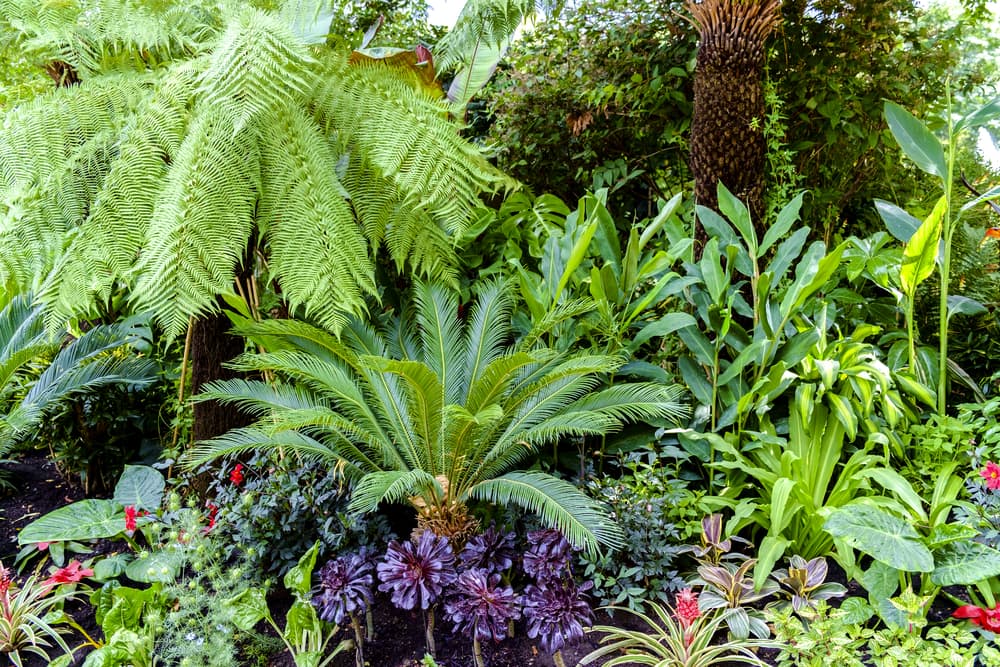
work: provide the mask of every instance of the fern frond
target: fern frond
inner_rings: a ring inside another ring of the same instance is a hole
[[[538,516],[545,525],[557,529],[574,545],[582,547],[592,554],[597,552],[600,545],[616,549],[625,545],[622,531],[612,520],[606,510],[571,484],[541,472],[514,472],[481,482],[468,490],[468,497],[480,499],[502,506],[516,505]]]
[[[688,414],[687,408],[681,401],[684,391],[682,387],[676,385],[670,386],[654,383],[625,383],[614,385],[606,389],[586,395],[573,403],[574,412],[592,412],[609,416],[619,422],[640,422],[661,419],[680,420]]]
[[[474,59],[478,49],[489,48],[498,49],[508,43],[522,22],[535,15],[535,0],[468,0],[457,18],[454,26],[445,37],[436,44],[434,49],[436,65],[439,72],[451,71],[457,66],[470,64]]]
[[[216,400],[224,404],[236,405],[252,417],[259,418],[269,415],[277,410],[292,410],[313,409],[318,406],[325,407],[324,400],[312,392],[293,384],[273,384],[261,381],[237,379],[212,381],[202,386],[199,394],[192,398],[196,401]]]
[[[334,448],[319,440],[296,431],[282,431],[274,434],[256,427],[246,427],[232,430],[216,438],[196,443],[181,459],[185,468],[190,470],[218,458],[259,450],[263,451],[283,449],[324,464],[337,466],[350,476],[360,472],[354,463],[343,459]]]
[[[260,220],[267,239],[273,264],[284,294],[293,306],[304,305],[306,313],[335,332],[342,328],[348,314],[361,314],[365,308],[363,293],[374,294],[376,290],[366,245],[335,175],[336,162],[328,144],[320,134],[314,122],[298,108],[289,108],[273,116],[261,148],[262,195]]]
[[[465,402],[471,397],[471,389],[480,379],[491,364],[503,355],[510,336],[510,322],[514,302],[509,288],[499,281],[490,281],[480,290],[477,300],[472,304],[466,324],[462,344],[465,360],[463,365],[466,370],[463,380],[463,387],[460,393]]]
[[[460,399],[460,391],[465,379],[465,369],[460,362],[462,355],[462,327],[458,315],[458,299],[456,293],[439,285],[421,282],[414,285],[413,296],[416,307],[416,322],[420,329],[420,339],[422,347],[422,357],[431,371],[438,379],[443,390],[443,403],[457,403]]]
[[[157,200],[147,237],[146,246],[137,267],[139,278],[132,298],[139,309],[155,312],[168,337],[176,336],[186,329],[189,317],[216,311],[216,294],[231,292],[236,266],[242,261],[253,224],[256,193],[252,172],[256,171],[255,151],[251,135],[245,131],[235,134],[224,116],[204,111],[196,116],[167,176],[167,181]]]
[[[347,512],[362,514],[375,511],[381,502],[393,503],[407,500],[411,496],[415,495],[423,488],[433,488],[436,484],[435,479],[422,469],[402,471],[383,471],[370,473],[361,478],[353,490]]]
[[[232,21],[222,35],[210,58],[210,63],[202,78],[201,91],[204,97],[201,103],[223,109],[234,118],[233,131],[238,132],[254,119],[296,106],[310,91],[314,83],[313,60],[305,46],[292,33],[288,26],[276,17],[259,10],[248,8]]]

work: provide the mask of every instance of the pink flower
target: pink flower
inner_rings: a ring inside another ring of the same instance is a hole
[[[235,486],[239,486],[244,480],[244,476],[242,472],[243,468],[243,464],[238,462],[230,474],[230,480]]]
[[[973,605],[964,605],[955,610],[953,617],[970,619],[973,624],[993,633],[1000,633],[1000,602],[991,609],[986,609]]]
[[[983,478],[988,489],[993,490],[1000,490],[1000,465],[989,460],[979,474]]]
[[[131,505],[125,507],[125,527],[126,533],[130,536],[133,534],[137,527],[136,520],[137,512],[135,507]]]
[[[94,576],[94,571],[89,568],[83,568],[81,563],[76,560],[72,560],[68,565],[58,570],[41,584],[45,589],[49,589],[59,585],[79,582],[86,577]]]
[[[46,551],[50,545],[52,543],[48,542],[39,542],[35,544],[38,551]]]
[[[683,628],[687,629],[701,614],[698,604],[698,598],[691,588],[685,588],[678,592],[676,599],[676,606],[675,613]]]

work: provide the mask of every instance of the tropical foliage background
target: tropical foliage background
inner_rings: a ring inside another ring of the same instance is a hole
[[[452,27],[429,25],[423,0],[0,1],[0,488],[10,509],[28,492],[17,471],[49,462],[86,497],[43,516],[8,515],[17,536],[0,545],[0,657],[19,665],[261,665],[283,652],[297,665],[390,664],[374,636],[377,617],[392,607],[421,610],[418,655],[450,665],[490,665],[493,643],[512,633],[556,664],[709,664],[1000,665],[1000,396],[1000,61],[1000,14],[989,2],[911,4],[896,0],[594,0],[538,4],[524,0],[468,0]]]

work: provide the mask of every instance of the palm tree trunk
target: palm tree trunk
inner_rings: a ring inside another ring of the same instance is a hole
[[[699,32],[694,88],[695,97],[691,136],[690,163],[695,182],[696,203],[718,211],[717,186],[720,181],[747,205],[760,235],[763,205],[766,144],[763,132],[764,106],[762,83],[765,40],[780,21],[780,0],[689,0],[688,7]],[[698,254],[708,236],[700,226],[696,232]]]

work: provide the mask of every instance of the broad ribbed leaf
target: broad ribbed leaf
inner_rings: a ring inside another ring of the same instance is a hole
[[[126,465],[115,489],[113,500],[123,506],[132,506],[138,509],[154,512],[159,509],[162,501],[165,484],[165,479],[160,472],[148,466],[132,465]]]
[[[892,101],[886,101],[884,105],[884,114],[891,132],[905,154],[922,170],[945,179],[948,171],[944,151],[940,141],[924,124],[902,107]]]
[[[41,542],[70,541],[77,541],[113,537],[125,531],[125,517],[123,507],[115,501],[102,499],[86,499],[59,508],[27,525],[18,535],[18,544],[23,545]]]
[[[932,212],[924,221],[911,238],[904,249],[902,264],[900,268],[900,282],[903,289],[909,295],[914,294],[917,286],[932,274],[936,263],[943,222],[943,217],[947,210],[949,200],[943,195],[938,201]]]
[[[905,521],[880,509],[864,505],[855,504],[844,506],[833,511],[824,524],[824,529],[834,537],[842,539],[856,549],[894,568],[909,572],[931,572],[934,568],[934,560],[930,551],[921,543],[919,534]]]
[[[971,585],[1000,575],[1000,551],[984,544],[970,540],[951,542],[937,550],[935,554],[935,566],[930,576],[933,583],[939,586],[964,585]]]

